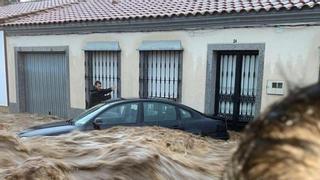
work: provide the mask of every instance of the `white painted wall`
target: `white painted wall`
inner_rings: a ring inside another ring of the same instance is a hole
[[[223,29],[215,30],[187,31],[159,32],[137,33],[115,33],[101,34],[36,36],[8,37],[7,41],[10,102],[16,103],[16,96],[14,58],[14,47],[43,46],[69,46],[71,106],[74,108],[85,108],[84,52],[82,50],[86,43],[92,41],[119,41],[121,49],[121,93],[123,97],[138,97],[139,87],[139,53],[137,50],[143,40],[181,40],[184,49],[183,54],[182,103],[190,106],[200,111],[204,111],[207,55],[207,44],[233,43],[234,38],[239,43],[265,43],[266,47],[265,51],[262,102],[262,109],[279,99],[283,96],[266,95],[266,84],[267,80],[287,80],[294,85],[307,85],[318,81],[319,68],[320,27],[313,27],[256,28]]]
[[[4,32],[2,31],[0,31],[0,106],[8,106],[7,97],[7,85],[5,61],[5,45]]]

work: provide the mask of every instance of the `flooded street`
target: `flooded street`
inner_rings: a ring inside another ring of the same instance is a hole
[[[17,138],[15,133],[27,127],[58,120],[53,117],[44,117],[26,114],[14,114],[0,113],[0,179],[117,179],[220,179],[224,166],[229,159],[237,144],[237,140],[221,141],[197,136],[184,132],[156,127],[138,127],[134,128],[118,127],[106,130],[86,132],[76,132],[69,134],[53,137]]]

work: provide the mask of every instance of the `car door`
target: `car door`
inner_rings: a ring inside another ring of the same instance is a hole
[[[154,103],[144,102],[143,105],[143,125],[146,126],[157,126],[159,125],[158,120],[158,113],[157,105]]]
[[[200,134],[204,133],[202,131],[205,125],[201,119],[202,118],[195,117],[193,113],[187,110],[182,108],[178,108],[178,114],[181,121],[183,127],[185,131],[190,132],[196,134]]]
[[[119,104],[109,108],[95,117],[94,122],[93,120],[95,126],[98,126],[98,129],[103,129],[108,128],[114,126],[135,126],[138,124],[139,110],[139,103],[135,102],[136,103],[129,103]]]
[[[157,125],[163,127],[171,128],[176,129],[180,129],[182,128],[181,124],[178,119],[176,108],[175,106],[169,104],[157,102],[144,102],[143,104],[144,112],[143,110],[144,120],[144,124],[147,125]]]

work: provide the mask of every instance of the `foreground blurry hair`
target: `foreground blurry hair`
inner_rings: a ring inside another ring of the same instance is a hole
[[[230,163],[226,168],[223,179],[236,180],[244,180],[259,179],[263,180],[288,179],[292,180],[296,179],[311,180],[320,178],[320,85],[316,84],[293,92],[282,101],[271,106],[270,109],[260,116],[246,128],[244,135]]]

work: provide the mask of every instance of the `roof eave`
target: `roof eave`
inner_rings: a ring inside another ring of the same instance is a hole
[[[185,30],[213,29],[230,28],[253,27],[259,27],[274,26],[296,24],[316,24],[320,23],[320,12],[318,7],[316,8],[292,9],[289,11],[284,9],[280,10],[276,10],[253,12],[246,12],[222,13],[198,15],[180,16],[153,18],[146,18],[122,20],[104,21],[95,21],[73,22],[67,23],[45,24],[28,25],[8,26],[3,27],[7,32],[9,36],[32,35],[64,34],[81,34],[98,33],[121,32],[139,32],[162,31]]]

